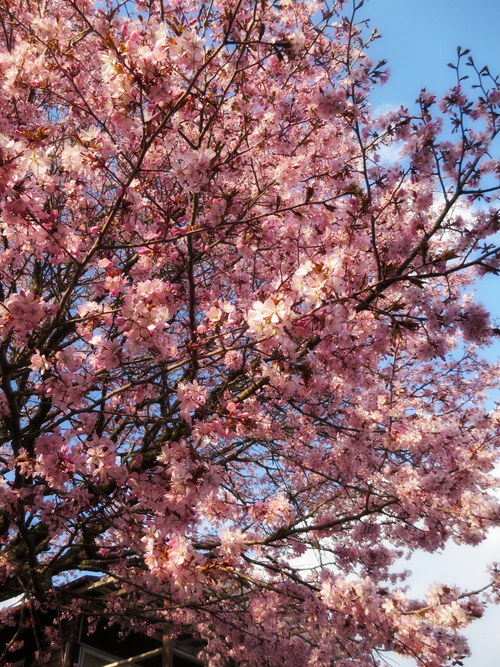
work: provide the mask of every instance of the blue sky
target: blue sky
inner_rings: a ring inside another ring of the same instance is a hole
[[[376,90],[372,98],[373,108],[402,105],[411,107],[422,87],[441,95],[455,83],[453,71],[447,67],[447,62],[455,62],[457,46],[470,49],[477,65],[488,65],[493,74],[500,73],[500,0],[367,0],[361,11],[363,18],[370,18],[372,27],[377,27],[383,37],[372,45],[371,53],[372,59],[387,59],[392,73],[390,82]],[[427,584],[437,581],[473,588],[482,584],[486,579],[485,567],[487,563],[500,560],[500,529],[497,529],[480,547],[459,547],[452,545],[441,554],[416,554],[407,566],[415,573],[410,581],[415,595],[422,595]],[[464,667],[498,667],[500,663],[500,606],[488,611],[484,618],[477,622],[467,631],[473,656],[464,662]],[[490,277],[478,285],[478,295],[496,319],[500,321],[500,277]],[[491,359],[500,357],[500,343],[490,348],[488,355]],[[395,658],[390,664],[411,667],[415,662]]]
[[[500,72],[500,0],[367,0],[361,11],[363,17],[370,18],[372,23],[382,34],[382,39],[376,41],[371,49],[372,57],[388,59],[392,73],[391,81],[376,92],[373,98],[375,104],[390,101],[411,105],[422,86],[437,93],[443,93],[453,82],[453,71],[447,67],[447,63],[456,59],[456,46],[470,49],[478,65],[490,65],[492,71]]]
[[[477,65],[481,67],[487,64],[493,74],[500,74],[500,0],[365,0],[359,16],[370,19],[370,27],[376,27],[382,37],[371,44],[370,53],[374,60],[387,59],[391,72],[391,77],[385,85],[377,87],[372,96],[373,109],[404,105],[411,108],[422,87],[440,96],[456,83],[454,71],[446,66],[448,62],[456,63],[457,46],[469,49]],[[479,297],[489,309],[496,321],[497,327],[500,322],[500,303],[498,297],[500,277],[489,276],[478,283],[477,288]],[[500,359],[500,341],[491,348],[487,357]],[[500,155],[500,138],[496,138],[497,155]]]
[[[456,61],[457,47],[469,50],[479,68],[487,64],[493,74],[500,74],[500,0],[366,0],[359,16],[370,19],[370,26],[378,29],[382,37],[371,44],[370,53],[374,60],[386,59],[391,70],[391,76],[387,84],[376,88],[372,96],[373,109],[404,105],[411,108],[422,87],[441,96],[455,83],[455,72],[447,67],[447,63]],[[498,298],[500,277],[488,276],[477,283],[478,297],[490,310],[496,325],[500,326],[500,302]],[[500,360],[500,339],[486,353],[491,360]],[[496,140],[497,156],[500,155],[500,136]]]

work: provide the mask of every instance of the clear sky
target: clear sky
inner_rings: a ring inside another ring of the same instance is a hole
[[[492,73],[500,73],[500,0],[366,0],[362,12],[362,17],[371,19],[372,27],[377,27],[383,37],[374,43],[371,53],[373,59],[388,59],[392,74],[390,81],[376,91],[372,98],[373,106],[411,106],[422,87],[441,95],[454,83],[454,73],[446,64],[456,60],[456,47],[469,48],[478,66],[488,65]],[[411,580],[412,588],[417,596],[423,595],[427,584],[437,581],[475,588],[486,581],[485,567],[487,563],[500,560],[500,528],[488,540],[478,547],[458,547],[452,544],[442,555],[416,554],[407,566],[415,572]],[[500,606],[492,609],[467,631],[473,655],[465,661],[464,667],[500,667]],[[479,296],[496,318],[500,320],[500,277],[491,277],[478,287]],[[500,344],[490,348],[488,356],[500,358]],[[396,659],[392,664],[410,667],[415,662]]]
[[[392,73],[391,80],[374,95],[375,104],[390,101],[411,105],[421,88],[425,87],[437,93],[444,92],[453,82],[453,71],[446,66],[449,61],[454,62],[456,57],[456,47],[469,48],[477,64],[490,66],[492,71],[500,74],[500,1],[495,0],[366,0],[361,12],[364,17],[372,19],[372,25],[382,33],[382,39],[376,41],[371,49],[372,57],[388,59]]]

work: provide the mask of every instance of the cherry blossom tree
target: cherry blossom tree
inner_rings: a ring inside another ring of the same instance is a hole
[[[473,281],[500,268],[497,162],[491,148],[499,128],[500,82],[459,49],[452,88],[440,102],[423,90],[413,113],[402,107],[375,118],[370,108],[370,90],[389,76],[384,63],[369,58],[370,27],[357,21],[357,8],[344,0],[106,0],[4,0],[0,6],[1,387],[0,576],[4,600],[22,594],[30,624],[48,609],[61,617],[83,614],[132,626],[192,633],[203,641],[210,665],[380,665],[387,650],[431,666],[459,664],[468,649],[460,631],[497,597],[500,586],[496,567],[481,592],[431,585],[426,599],[409,599],[396,560],[417,550],[436,551],[448,542],[479,544],[500,518],[494,473],[500,415],[486,403],[499,371],[480,355],[496,331],[485,309],[473,299]],[[119,593],[92,599],[60,585],[90,571],[107,577]],[[35,623],[40,652],[59,645],[55,630]],[[20,615],[7,605],[0,613],[16,629]],[[0,657],[5,663],[18,634]]]

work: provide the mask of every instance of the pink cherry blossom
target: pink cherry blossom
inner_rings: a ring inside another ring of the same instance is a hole
[[[186,421],[191,422],[191,412],[202,406],[206,400],[206,388],[202,386],[196,381],[192,382],[179,382],[177,386],[177,395],[180,403],[181,413]]]
[[[500,411],[490,401],[498,387],[499,367],[485,359],[484,348],[499,334],[495,323],[473,294],[476,279],[500,272],[498,238],[498,80],[459,49],[456,62],[459,78],[441,100],[423,90],[412,113],[402,107],[377,116],[369,101],[374,86],[388,77],[388,69],[370,58],[371,31],[348,3],[253,0],[108,0],[12,0],[0,6],[0,273],[0,463],[0,578],[4,599],[25,595],[30,625],[35,615],[40,664],[58,660],[59,625],[44,628],[44,618],[85,614],[156,634],[168,628],[200,639],[206,664],[279,667],[373,665],[391,651],[434,667],[461,663],[469,648],[459,632],[500,599],[498,565],[493,565],[480,591],[434,584],[420,600],[408,594],[401,559],[418,550],[439,551],[450,541],[478,545],[500,521],[497,478]],[[71,601],[57,590],[61,583],[91,571],[108,577],[115,589],[95,599],[71,588]],[[7,604],[0,612],[3,628],[18,628],[18,612]]]

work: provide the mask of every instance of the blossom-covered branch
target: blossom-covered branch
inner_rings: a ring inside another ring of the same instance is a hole
[[[402,108],[374,117],[369,104],[370,90],[388,77],[385,63],[369,59],[370,34],[357,20],[357,8],[343,1],[236,0],[121,0],[10,0],[0,6],[0,203],[1,207],[0,290],[0,577],[4,600],[22,594],[28,615],[6,605],[0,613],[13,628],[11,648],[16,647],[18,627],[50,610],[61,616],[83,613],[131,627],[168,627],[200,637],[210,665],[372,665],[386,650],[417,657],[427,665],[457,664],[468,648],[456,630],[481,615],[486,599],[496,600],[498,576],[473,593],[435,586],[424,601],[409,599],[395,561],[417,549],[436,551],[449,541],[478,544],[500,519],[494,474],[498,444],[498,413],[486,404],[499,372],[479,354],[497,330],[470,287],[479,275],[499,272],[498,161],[492,155],[500,104],[500,82],[459,49],[452,89],[440,102],[423,90],[414,113]],[[63,582],[89,570],[110,577],[121,593],[92,599],[60,588]],[[57,643],[42,622],[34,624],[41,661]],[[469,91],[464,70],[478,78]],[[399,161],[386,158],[398,146]]]

